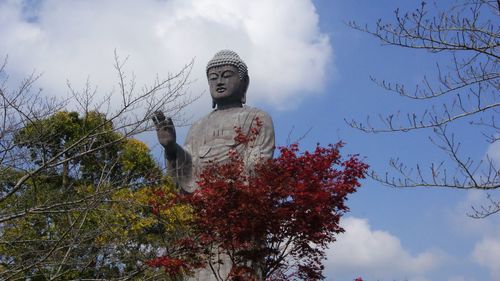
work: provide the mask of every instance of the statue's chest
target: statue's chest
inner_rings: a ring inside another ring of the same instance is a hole
[[[236,135],[235,129],[239,127],[243,128],[245,124],[241,120],[241,116],[234,114],[236,115],[214,116],[202,124],[201,135],[199,146],[195,149],[198,158],[204,162],[207,161],[222,161],[227,159],[228,153],[231,148],[235,148],[237,144],[234,139]]]
[[[244,118],[249,115],[241,112],[235,112],[231,114],[224,114],[217,112],[212,115],[202,125],[201,129],[203,133],[202,142],[203,145],[208,145],[212,144],[214,145],[221,144],[234,145],[234,139],[236,135],[235,129],[239,127],[243,129],[245,126],[245,120],[248,118]]]
[[[211,124],[204,128],[204,133],[203,144],[205,145],[209,144],[226,143],[234,143],[235,131],[235,124],[218,124]]]

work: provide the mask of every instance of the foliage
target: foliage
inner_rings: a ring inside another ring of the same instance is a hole
[[[32,123],[18,131],[15,141],[19,148],[28,150],[32,162],[28,165],[41,166],[48,158],[56,158],[63,163],[34,175],[24,184],[22,189],[0,203],[2,222],[0,229],[0,261],[3,267],[0,274],[4,278],[68,279],[81,278],[112,278],[139,274],[146,276],[155,272],[146,272],[148,268],[143,261],[155,257],[157,248],[164,244],[182,221],[189,219],[189,211],[181,206],[166,209],[159,213],[152,212],[149,201],[154,192],[172,195],[175,191],[171,183],[162,178],[161,171],[150,155],[147,146],[138,140],[126,139],[119,133],[114,131],[112,124],[101,114],[92,111],[81,117],[75,112],[60,111],[44,119]],[[2,183],[13,186],[26,172],[21,169],[11,169],[2,175]],[[84,139],[84,144],[79,148],[89,152],[79,156],[83,151],[68,149],[90,131],[95,133],[94,137]],[[94,146],[102,148],[93,151]]]
[[[436,61],[447,61],[445,66],[438,64],[435,76],[424,76],[421,82],[414,87],[373,79],[381,87],[405,99],[412,104],[426,103],[431,105],[423,113],[411,112],[406,114],[392,113],[380,116],[380,123],[371,123],[369,116],[365,123],[354,120],[347,122],[353,127],[368,133],[387,132],[414,132],[431,131],[430,141],[446,154],[440,162],[412,168],[399,159],[392,159],[389,164],[395,173],[382,176],[372,173],[373,178],[387,185],[395,187],[443,187],[463,189],[495,190],[500,187],[500,172],[492,154],[484,159],[477,159],[464,153],[463,144],[458,136],[462,126],[473,126],[478,136],[487,143],[498,145],[500,130],[497,120],[499,107],[498,94],[500,86],[499,61],[500,32],[499,21],[500,2],[493,0],[459,0],[446,4],[436,1],[434,5],[424,2],[414,11],[404,13],[397,9],[393,21],[378,20],[374,27],[360,26],[355,21],[348,24],[353,28],[372,35],[386,45],[418,50],[424,50],[434,55]],[[472,216],[478,218],[484,217],[500,211],[500,201],[490,198],[491,204],[475,209]]]
[[[183,273],[201,266],[215,267],[218,262],[218,256],[222,253],[228,256],[233,264],[229,278],[236,280],[295,280],[316,280],[323,279],[322,271],[325,247],[335,240],[335,235],[343,231],[339,224],[340,217],[349,209],[345,204],[348,194],[355,192],[360,185],[359,180],[364,177],[367,166],[354,155],[342,162],[339,150],[343,143],[326,147],[317,146],[313,152],[300,153],[298,144],[279,148],[280,154],[277,158],[259,162],[250,169],[246,169],[244,156],[235,149],[229,151],[230,160],[226,163],[214,163],[207,165],[199,177],[199,189],[192,194],[182,195],[177,200],[188,203],[193,209],[194,216],[191,225],[194,236],[184,238],[183,243],[190,245],[187,252],[173,256],[165,255],[149,263],[154,266],[162,267],[172,275]],[[251,145],[258,132],[258,127],[247,137],[238,128],[235,140],[242,145]],[[194,251],[198,256],[186,258],[183,254],[188,253],[192,255]],[[223,280],[215,271],[213,276]]]
[[[164,213],[175,214],[175,219],[153,213],[146,199],[151,197],[150,193],[159,190],[170,195],[175,188],[170,182],[162,177],[161,172],[146,146],[132,137],[151,129],[150,115],[160,109],[177,119],[181,110],[193,100],[184,91],[191,65],[187,65],[177,73],[166,78],[157,77],[151,84],[137,88],[133,76],[127,77],[124,63],[115,52],[115,68],[118,80],[117,89],[103,96],[87,81],[82,90],[75,90],[68,81],[69,95],[59,98],[51,98],[35,88],[39,75],[33,73],[22,80],[17,88],[10,88],[6,70],[7,58],[0,66],[0,279],[50,280],[55,279],[166,279],[165,275],[148,267],[143,261],[156,256],[163,243],[167,243],[176,223],[189,218],[189,211],[185,208],[174,208]]]

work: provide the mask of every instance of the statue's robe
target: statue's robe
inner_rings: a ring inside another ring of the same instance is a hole
[[[271,117],[265,112],[256,108],[245,106],[220,110],[215,110],[191,126],[183,147],[177,146],[177,159],[173,161],[167,161],[168,172],[185,192],[193,192],[198,188],[196,182],[199,174],[208,163],[220,163],[228,160],[229,150],[233,148],[242,155],[246,167],[250,168],[258,161],[272,158],[275,147],[275,137],[273,123]],[[246,145],[237,143],[234,139],[236,135],[235,128],[241,128],[244,134],[249,135],[252,127],[257,128],[257,119],[261,122],[262,126],[255,140],[250,144]],[[214,249],[214,254],[222,262],[212,261],[212,266],[223,278],[228,276],[231,268],[231,262],[227,256]],[[212,269],[208,265],[206,268],[196,271],[195,276],[187,280],[200,281],[215,280]]]
[[[177,158],[175,163],[169,163],[168,172],[182,189],[188,192],[192,192],[197,189],[196,182],[197,178],[204,166],[210,162],[215,163],[220,163],[228,160],[228,153],[231,148],[235,148],[242,155],[247,167],[251,166],[261,159],[271,159],[275,148],[275,140],[273,123],[271,117],[265,112],[259,109],[246,106],[213,111],[192,125],[188,133],[184,146],[177,148]],[[255,141],[248,145],[239,144],[233,139],[236,135],[235,128],[241,128],[243,133],[249,135],[252,127],[257,127],[257,119],[263,124]]]

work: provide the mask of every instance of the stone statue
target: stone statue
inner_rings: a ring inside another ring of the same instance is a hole
[[[246,101],[246,93],[249,83],[249,77],[246,65],[234,51],[222,50],[215,54],[206,67],[206,72],[214,110],[191,126],[183,147],[177,144],[175,130],[172,120],[164,116],[162,112],[157,112],[153,118],[156,127],[159,142],[165,149],[165,155],[167,166],[167,172],[185,192],[192,192],[197,188],[196,180],[204,165],[210,162],[222,162],[228,159],[229,149],[233,148],[245,155],[245,165],[250,166],[260,159],[268,159],[272,158],[275,144],[273,123],[271,117],[264,111],[244,105]],[[243,133],[249,133],[250,129],[256,126],[256,120],[260,120],[263,125],[253,147],[240,147],[235,141],[235,127],[241,128]]]
[[[244,158],[245,166],[249,168],[261,159],[272,159],[275,143],[273,123],[271,117],[265,112],[256,108],[245,106],[247,89],[249,85],[249,77],[246,65],[234,51],[223,50],[216,53],[214,57],[208,63],[206,70],[207,77],[214,110],[191,126],[183,146],[177,145],[175,128],[171,119],[165,117],[162,112],[157,112],[153,118],[157,131],[158,140],[165,150],[165,157],[167,165],[167,172],[185,192],[192,192],[197,189],[196,182],[198,176],[207,163],[220,163],[228,160],[229,149],[236,149]],[[243,133],[248,134],[252,127],[256,126],[257,120],[261,120],[262,126],[255,142],[250,146],[239,144],[233,139],[236,135],[235,128],[241,128]],[[211,264],[221,276],[228,276],[231,266],[229,258],[214,249],[214,253],[223,262]],[[211,269],[208,267],[196,272],[194,277],[188,280],[216,280]]]

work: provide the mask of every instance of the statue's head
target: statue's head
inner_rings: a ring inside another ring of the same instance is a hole
[[[243,105],[246,101],[246,93],[249,83],[249,78],[246,64],[241,59],[235,52],[228,50],[223,50],[216,53],[214,57],[208,62],[206,69],[210,92],[213,102],[212,106],[215,108],[216,105],[220,106],[223,105],[236,104]]]

